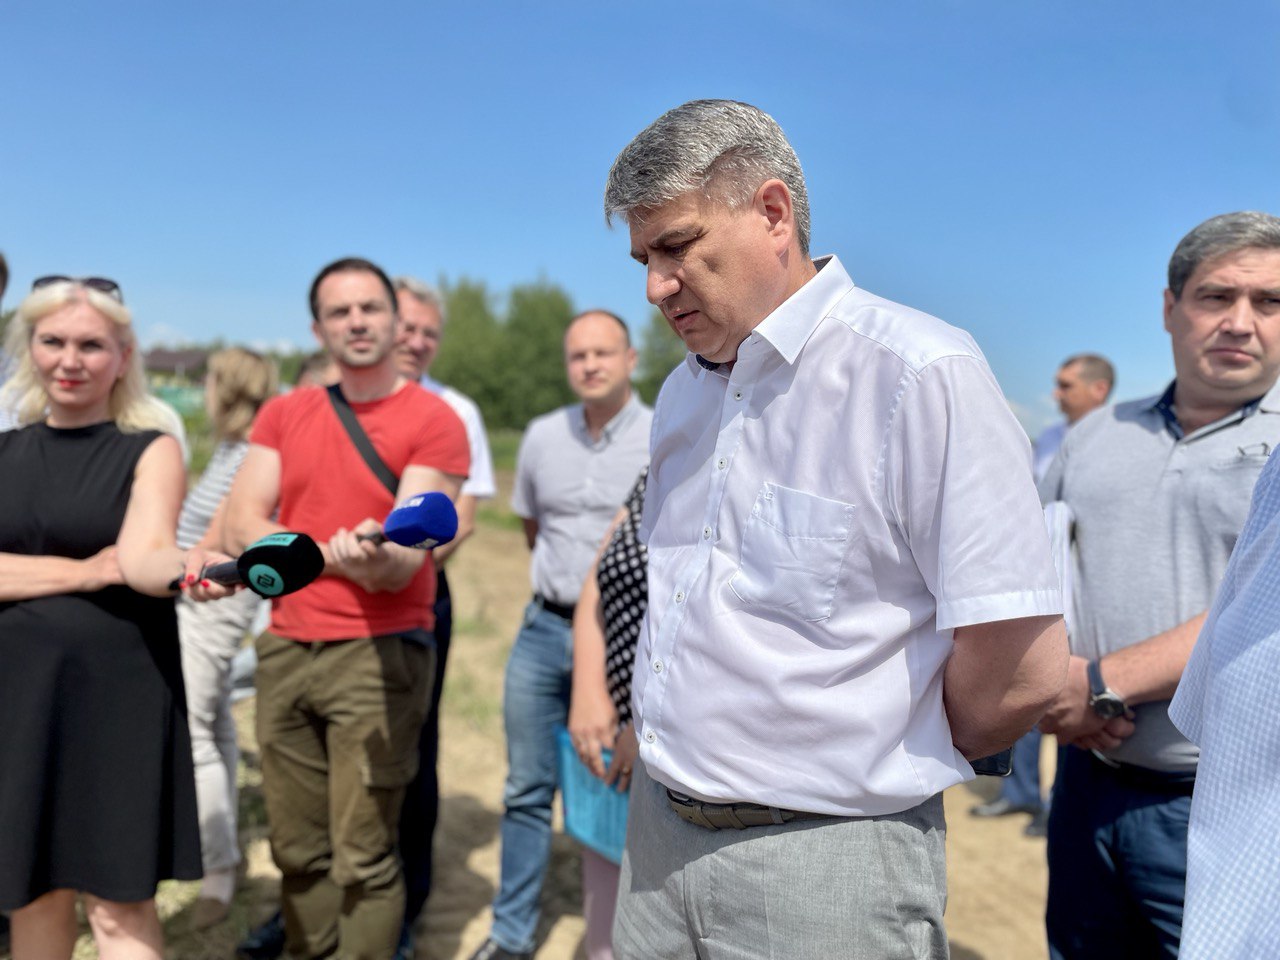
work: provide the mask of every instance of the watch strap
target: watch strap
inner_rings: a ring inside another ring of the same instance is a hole
[[[1100,667],[1100,661],[1097,659],[1091,659],[1087,665],[1087,674],[1091,697],[1096,698],[1107,692],[1107,687],[1102,677]]]

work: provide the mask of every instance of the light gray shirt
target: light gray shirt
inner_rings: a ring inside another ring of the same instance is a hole
[[[1043,502],[1065,501],[1074,515],[1073,600],[1076,629],[1071,639],[1072,653],[1091,659],[1127,647],[1193,618],[1209,607],[1246,516],[1254,483],[1280,436],[1280,389],[1277,385],[1255,407],[1243,409],[1181,438],[1174,437],[1159,409],[1157,396],[1094,411],[1072,428],[1039,488]],[[1111,759],[1161,770],[1190,770],[1196,767],[1198,751],[1169,721],[1167,700],[1136,706],[1136,732],[1108,755]]]
[[[539,527],[532,558],[531,577],[534,592],[558,604],[573,605],[606,530],[649,458],[649,433],[653,412],[633,394],[627,404],[606,424],[597,440],[590,438],[581,404],[561,408],[532,420],[525,432],[520,445],[511,504],[516,515],[537,521]]]

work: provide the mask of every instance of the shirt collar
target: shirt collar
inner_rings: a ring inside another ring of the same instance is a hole
[[[422,387],[435,394],[442,394],[445,388],[444,385],[427,374],[423,374],[419,382]]]
[[[1174,401],[1176,382],[1176,377],[1166,388],[1162,394],[1151,403],[1147,409],[1156,411],[1161,417],[1167,430],[1175,439],[1180,440],[1186,436],[1184,429],[1178,420],[1174,408]],[[1271,413],[1280,412],[1280,380],[1266,394],[1245,403],[1234,412],[1218,422],[1235,418],[1243,420],[1261,410]]]
[[[601,446],[611,442],[614,438],[637,414],[641,405],[639,398],[633,388],[626,403],[603,427],[598,440],[592,440],[586,420],[584,407],[581,403],[574,406],[570,420],[575,432],[583,442],[589,445]]]
[[[804,346],[830,311],[855,285],[835,254],[813,260],[817,273],[760,322],[744,344],[756,338],[771,345],[787,364],[793,364]],[[696,375],[702,370],[724,372],[721,365],[710,362],[695,354],[689,354],[685,361]]]

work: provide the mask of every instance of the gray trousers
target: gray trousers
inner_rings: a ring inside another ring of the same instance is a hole
[[[664,788],[636,768],[613,938],[615,960],[894,960],[944,960],[950,955],[942,918],[946,900],[945,827],[941,794],[901,814],[854,819],[808,821],[735,830],[709,831],[681,820],[667,805]]]

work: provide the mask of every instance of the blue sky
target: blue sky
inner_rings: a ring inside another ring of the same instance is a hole
[[[465,4],[285,2],[74,4],[6,0],[0,7],[0,244],[14,271],[9,306],[34,276],[54,272],[107,274],[121,281],[143,338],[310,343],[304,291],[319,265],[349,252],[372,257],[394,273],[485,280],[494,291],[541,278],[563,285],[578,306],[611,306],[637,327],[647,320],[642,270],[628,259],[626,229],[606,229],[599,205],[604,178],[617,151],[665,108],[707,95],[747,100],[774,114],[792,139],[810,181],[814,253],[837,252],[858,284],[967,328],[978,340],[1024,423],[1033,430],[1052,420],[1051,374],[1066,354],[1101,350],[1117,363],[1120,398],[1156,391],[1172,374],[1159,306],[1167,257],[1178,239],[1204,217],[1245,207],[1280,213],[1280,3],[1126,2],[701,2],[630,4],[571,2]]]

